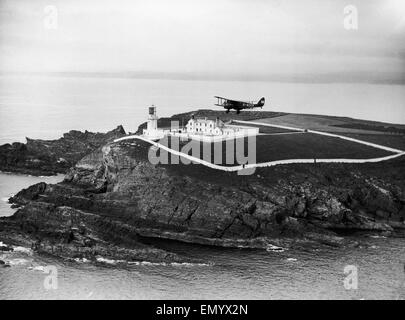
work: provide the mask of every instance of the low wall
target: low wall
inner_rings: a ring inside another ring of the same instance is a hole
[[[207,142],[217,142],[224,141],[237,138],[242,138],[250,136],[255,136],[257,135],[255,131],[250,131],[252,132],[238,132],[232,135],[210,135],[183,133],[177,133],[169,132],[168,135],[179,137],[181,139],[189,139]]]

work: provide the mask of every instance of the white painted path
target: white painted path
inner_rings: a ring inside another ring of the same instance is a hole
[[[187,159],[192,162],[201,164],[214,169],[231,172],[238,171],[260,167],[269,167],[284,164],[311,163],[373,163],[385,161],[405,155],[405,151],[384,146],[365,141],[344,136],[320,131],[311,130],[307,130],[307,132],[326,136],[335,137],[387,151],[395,154],[383,157],[366,159],[347,159],[343,158],[323,159],[291,159],[279,160],[267,162],[233,166],[224,166],[215,164],[172,149],[164,145],[141,136],[137,135],[133,135],[115,139],[114,142],[118,142],[126,140],[137,139],[142,140],[180,157]],[[306,130],[304,129],[258,122],[254,122],[234,120],[234,122],[279,128],[296,131],[304,132]]]

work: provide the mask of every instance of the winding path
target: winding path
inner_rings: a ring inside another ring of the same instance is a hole
[[[244,170],[261,167],[269,167],[283,164],[324,163],[375,163],[390,160],[405,155],[405,151],[377,144],[340,135],[320,131],[284,126],[265,123],[234,120],[235,123],[248,124],[273,127],[295,131],[306,132],[327,136],[334,137],[365,145],[390,152],[395,153],[392,155],[377,158],[361,159],[347,159],[343,158],[321,159],[288,159],[242,165],[232,166],[224,166],[215,164],[172,149],[164,145],[139,135],[133,135],[115,139],[114,142],[117,142],[134,139],[142,140],[151,144],[158,148],[165,150],[173,154],[189,160],[194,163],[198,163],[214,169],[231,172]]]

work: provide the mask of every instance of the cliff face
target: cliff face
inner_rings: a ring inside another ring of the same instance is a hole
[[[26,144],[17,142],[0,146],[0,170],[3,171],[37,175],[53,175],[59,173],[64,173],[78,161],[86,155],[115,138],[119,138],[126,134],[122,126],[118,126],[117,128],[106,133],[94,133],[86,131],[82,132],[73,130],[63,135],[63,137],[57,140],[36,140],[28,138]]]
[[[147,158],[148,146],[145,142],[108,144],[85,157],[69,170],[63,183],[55,185],[38,184],[22,191],[10,200],[14,203],[25,206],[12,217],[0,219],[0,236],[6,232],[5,225],[24,237],[40,239],[42,249],[48,252],[57,245],[62,253],[74,251],[75,256],[84,250],[88,255],[95,254],[92,248],[108,243],[129,248],[142,237],[158,237],[195,243],[237,247],[270,248],[274,246],[302,246],[322,244],[336,246],[354,244],[350,239],[341,236],[341,232],[358,231],[378,232],[387,235],[402,235],[404,230],[405,206],[405,164],[403,160],[367,165],[293,165],[259,169],[252,176],[242,176],[210,169],[199,165],[152,165]],[[112,249],[109,254],[113,256],[116,250]]]

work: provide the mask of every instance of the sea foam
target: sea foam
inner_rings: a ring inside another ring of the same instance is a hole
[[[200,263],[178,262],[173,262],[169,263],[163,262],[138,261],[137,261],[115,260],[102,257],[98,257],[95,259],[99,262],[114,265],[120,263],[125,263],[129,265],[144,266],[184,266],[188,267],[201,266],[210,266],[213,264],[207,263]]]
[[[374,235],[370,235],[369,237],[377,239],[383,238],[382,239],[388,238],[386,236]]]
[[[99,262],[100,262],[108,264],[114,264],[126,262],[125,260],[117,260],[109,259],[102,257],[98,257],[95,259]]]
[[[271,252],[281,252],[285,251],[285,249],[281,247],[276,246],[271,244],[268,244],[266,248],[266,251]]]
[[[32,250],[29,248],[24,247],[20,246],[15,246],[14,248],[13,246],[13,251],[16,252],[23,253],[28,255],[32,255]]]
[[[27,269],[35,271],[40,271],[44,273],[45,273],[45,267],[43,266],[31,266]]]
[[[29,260],[21,258],[14,258],[16,259],[11,259],[4,261],[8,264],[12,266],[23,265],[24,265],[30,262]]]

